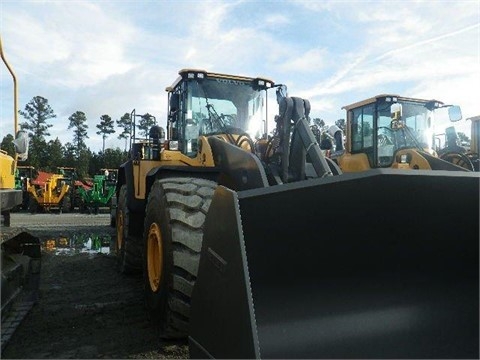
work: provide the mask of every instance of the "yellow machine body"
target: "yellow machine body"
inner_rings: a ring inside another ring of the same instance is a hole
[[[8,155],[6,151],[0,150],[0,189],[15,189],[15,160],[9,155]]]
[[[70,188],[70,185],[66,184],[64,176],[60,174],[53,174],[45,181],[45,183],[36,185],[34,184],[30,184],[27,189],[32,197],[31,201],[34,201],[34,203],[48,211],[51,207],[61,207],[64,199]]]

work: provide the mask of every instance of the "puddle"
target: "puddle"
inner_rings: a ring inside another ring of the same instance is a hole
[[[73,255],[81,253],[88,253],[93,255],[98,253],[109,254],[113,251],[114,240],[110,234],[75,234],[69,237],[65,237],[51,238],[46,240],[42,240],[42,251],[44,251],[56,255]]]

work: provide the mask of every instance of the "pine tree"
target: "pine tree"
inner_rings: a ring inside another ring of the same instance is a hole
[[[74,128],[74,137],[73,141],[75,145],[75,152],[78,160],[81,152],[86,149],[85,141],[88,137],[87,131],[88,127],[87,120],[85,113],[81,111],[77,111],[68,118],[69,122],[68,129]]]
[[[45,137],[50,135],[48,129],[54,125],[46,123],[48,120],[56,117],[56,115],[48,103],[48,100],[40,96],[34,96],[30,102],[26,104],[24,111],[19,110],[19,114],[23,116],[26,120],[26,121],[20,124],[20,128],[27,131],[30,137],[29,152],[28,156],[30,164],[35,167],[38,168],[47,146]]]
[[[103,143],[102,152],[104,155],[105,151],[105,141],[109,134],[111,134],[115,132],[114,127],[114,122],[110,116],[105,114],[100,117],[100,123],[95,126],[100,130],[96,132],[97,134],[102,135]]]
[[[139,123],[138,127],[140,131],[140,134],[145,136],[147,138],[150,127],[156,124],[156,120],[154,116],[148,113],[147,113],[143,115],[142,115],[140,120]]]
[[[118,139],[125,139],[125,153],[127,150],[127,142],[131,135],[132,127],[132,120],[129,113],[125,113],[119,120],[116,120],[117,126],[122,129],[122,131],[118,137]]]

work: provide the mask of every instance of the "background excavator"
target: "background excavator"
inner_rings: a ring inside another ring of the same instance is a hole
[[[241,358],[473,357],[478,356],[478,243],[479,175],[456,166],[437,171],[393,169],[377,169],[345,174],[333,160],[325,158],[309,126],[309,100],[287,96],[286,87],[267,79],[215,73],[185,68],[172,86],[167,87],[168,99],[167,132],[155,124],[142,138],[136,135],[134,122],[130,150],[130,159],[119,168],[116,197],[117,267],[123,274],[143,270],[146,308],[164,338],[189,338],[190,357]],[[275,88],[277,101],[274,133],[268,136],[268,95]]]
[[[2,43],[0,36],[0,54],[2,59],[13,79],[14,121],[14,131],[15,135],[14,146],[16,152],[14,158],[6,152],[0,149],[0,209],[2,217],[2,223],[0,229],[1,253],[1,347],[2,351],[17,327],[37,300],[38,296],[39,281],[41,264],[41,248],[39,239],[21,228],[10,228],[10,213],[13,209],[22,205],[23,197],[21,188],[15,188],[15,177],[18,159],[26,160],[28,153],[28,137],[26,133],[18,130],[18,89],[16,75],[4,55]]]

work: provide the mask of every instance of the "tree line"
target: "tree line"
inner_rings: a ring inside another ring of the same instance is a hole
[[[88,138],[88,127],[86,114],[81,111],[74,112],[68,119],[68,129],[72,131],[72,141],[62,144],[58,137],[53,140],[46,140],[50,135],[49,129],[54,125],[49,122],[57,116],[45,97],[35,96],[28,102],[23,110],[17,112],[26,120],[19,123],[20,129],[26,131],[29,136],[29,147],[27,160],[18,164],[21,165],[32,166],[37,170],[56,172],[58,167],[74,167],[80,178],[90,177],[99,173],[102,168],[116,169],[128,159],[127,144],[132,132],[133,122],[130,113],[126,113],[119,119],[115,120],[106,114],[99,117],[96,134],[101,135],[103,142],[102,150],[97,153],[85,145]],[[137,126],[141,135],[146,135],[149,129],[156,121],[154,117],[148,113],[140,116],[140,120]],[[108,137],[116,133],[115,125],[120,131],[117,138],[125,140],[125,146],[123,150],[118,147],[114,149],[109,148],[105,149],[105,142]],[[7,134],[2,140],[0,147],[10,155],[14,156],[13,134]]]

